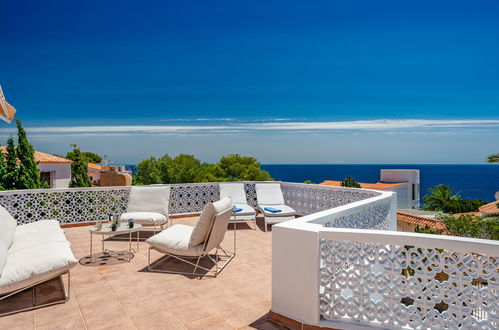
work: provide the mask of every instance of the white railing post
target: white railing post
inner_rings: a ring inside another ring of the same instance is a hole
[[[283,223],[278,225],[274,225],[272,229],[272,304],[271,311],[295,319],[307,324],[318,324],[320,312],[319,303],[319,233],[317,229],[320,225],[303,224],[298,229]],[[302,229],[303,226],[311,226],[310,230]]]

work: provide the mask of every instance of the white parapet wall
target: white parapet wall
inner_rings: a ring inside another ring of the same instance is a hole
[[[376,192],[377,196],[322,211],[276,225],[272,229],[272,311],[306,324],[318,325],[320,321],[320,302],[319,298],[320,280],[320,232],[330,228],[346,226],[353,228],[378,229],[392,230],[396,228],[396,194],[392,192]],[[354,191],[360,189],[348,189]]]
[[[273,226],[272,263],[272,311],[304,324],[341,329],[378,328],[398,329],[403,328],[469,328],[496,329],[499,325],[499,242],[495,241],[448,236],[403,233],[390,230],[374,230],[394,228],[396,207],[394,193],[384,193],[378,196],[309,215],[298,219]]]

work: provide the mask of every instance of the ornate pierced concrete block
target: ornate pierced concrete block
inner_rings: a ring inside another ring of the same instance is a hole
[[[358,190],[345,190],[324,186],[301,184],[281,183],[281,186],[286,204],[295,209],[299,214],[306,215],[362,200],[379,195],[375,192]]]
[[[433,249],[375,243],[363,243],[352,241],[341,241],[321,239],[320,292],[320,315],[327,320],[343,320],[356,323],[391,328],[409,327],[414,328],[450,329],[465,328],[496,329],[499,325],[499,292],[498,273],[499,263],[496,256],[489,256],[438,249]]]
[[[332,219],[324,223],[324,227],[342,228],[365,229],[390,230],[390,202],[386,202],[384,203],[369,207],[356,211],[354,210],[347,215]]]

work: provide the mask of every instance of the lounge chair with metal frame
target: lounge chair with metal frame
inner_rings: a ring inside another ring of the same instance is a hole
[[[258,208],[264,216],[265,231],[267,231],[267,225],[278,223],[294,219],[296,214],[295,210],[285,204],[283,194],[279,183],[257,183],[255,186],[257,198]]]
[[[195,227],[181,224],[174,225],[146,240],[150,245],[148,253],[148,269],[151,271],[177,274],[194,275],[203,276],[209,273],[216,277],[235,256],[235,240],[234,243],[234,252],[229,252],[222,248],[221,244],[224,238],[232,211],[232,202],[230,198],[222,198],[221,200],[213,203],[209,203],[204,209]],[[192,272],[159,269],[157,265],[173,257],[194,267]],[[151,263],[151,250],[155,250],[162,253],[166,255]],[[201,261],[205,256],[215,265],[215,270],[202,266]],[[208,254],[215,249],[215,256]],[[223,265],[219,266],[219,261],[223,261]],[[198,268],[205,272],[197,272]]]
[[[153,227],[154,233],[156,233],[158,225],[163,231],[163,226],[167,224],[170,220],[169,215],[170,193],[170,186],[131,186],[126,212],[120,215],[119,220],[125,222],[131,219],[136,223],[138,223],[145,227]]]
[[[57,220],[43,220],[23,225],[17,225],[17,221],[10,215],[6,209],[0,206],[0,311],[0,316],[65,302],[69,300],[70,284],[70,269],[78,263],[71,250],[70,245],[66,238]],[[32,289],[35,298],[35,286],[55,278],[60,278],[61,285],[64,290],[64,299],[26,307],[14,306],[10,309],[3,305],[9,298],[27,289]],[[62,275],[68,275],[67,288],[64,288]]]
[[[232,199],[233,207],[233,213],[229,223],[233,223],[235,227],[237,223],[246,223],[250,222],[254,223],[254,228],[256,231],[256,213],[255,209],[248,204],[244,187],[244,183],[220,183],[219,185],[221,198],[225,197],[229,197]]]

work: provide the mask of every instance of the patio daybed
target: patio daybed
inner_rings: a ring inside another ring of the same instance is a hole
[[[68,287],[64,294],[65,300],[43,304],[8,312],[1,315],[32,309],[56,303],[63,303],[69,299],[69,272],[78,262],[75,258],[63,231],[60,227],[59,222],[55,220],[44,220],[17,226],[17,222],[4,207],[0,206],[0,304],[9,297],[36,285],[58,277],[62,280],[62,274],[68,274]]]

